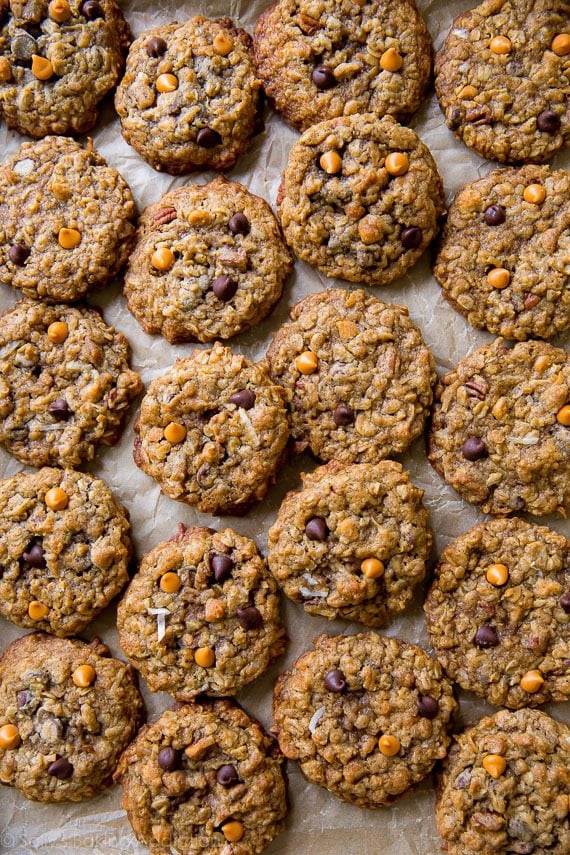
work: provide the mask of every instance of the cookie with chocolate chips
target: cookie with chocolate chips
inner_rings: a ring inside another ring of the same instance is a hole
[[[565,170],[551,170],[547,167],[528,165],[519,169],[513,168],[499,169],[463,188],[456,197],[449,210],[434,268],[434,274],[449,302],[475,326],[511,339],[548,338],[566,329],[570,324],[570,301],[568,255],[570,247],[570,174]]]
[[[432,47],[429,32],[413,2],[388,3],[378,0],[308,3],[304,0],[281,0],[268,8],[259,18],[254,37],[255,63],[267,94],[289,123],[301,131],[322,120],[360,113],[390,114],[402,121],[407,121],[420,105],[429,86],[432,61]]]
[[[393,801],[429,774],[436,761],[445,757],[450,740],[448,732],[458,709],[450,682],[443,676],[440,665],[422,649],[394,638],[385,638],[369,631],[358,635],[333,637],[322,635],[316,639],[313,649],[301,655],[279,679],[275,687],[273,712],[279,745],[286,757],[297,761],[308,781],[324,787],[340,799],[367,808],[376,808]]]
[[[9,126],[24,134],[39,138],[50,134],[77,135],[88,132],[97,122],[100,102],[116,85],[124,67],[124,57],[132,34],[116,0],[30,0],[0,0],[0,115]]]
[[[2,316],[0,327],[0,443],[21,462],[36,467],[53,464],[72,468],[93,458],[99,445],[114,445],[119,439],[131,400],[138,395],[142,386],[140,378],[129,366],[129,345],[124,336],[106,324],[99,310],[91,307],[45,304],[25,298]]]
[[[382,626],[389,617],[404,610],[411,600],[415,586],[422,581],[432,541],[427,512],[422,502],[423,491],[415,487],[399,463],[385,461],[375,464],[346,465],[333,461],[309,474],[302,475],[303,486],[300,491],[288,493],[281,505],[276,521],[269,532],[268,566],[288,597],[302,604],[309,614],[358,621],[372,627]]]
[[[135,428],[134,458],[137,465],[157,481],[163,491],[171,498],[186,502],[207,513],[242,513],[265,496],[284,459],[289,433],[285,390],[273,382],[264,361],[256,364],[216,342],[212,349],[194,351],[190,357],[180,359],[165,373],[151,383],[143,400]]]
[[[128,581],[128,565],[132,550],[127,512],[115,499],[105,483],[89,474],[50,468],[29,474],[21,473],[0,482],[0,613],[19,626],[39,629],[61,636],[78,634],[108,605]]]
[[[210,855],[258,855],[283,830],[287,807],[286,785],[282,768],[284,761],[272,739],[265,734],[259,723],[231,700],[180,705],[165,711],[157,721],[144,727],[122,757],[114,778],[123,786],[122,803],[137,839],[155,855],[169,855],[174,852]]]
[[[368,285],[386,285],[404,274],[421,256],[437,232],[439,218],[444,212],[443,185],[432,156],[415,132],[398,124],[390,116],[380,120],[373,113],[323,121],[309,128],[291,149],[278,196],[279,211],[286,241],[300,259],[312,265],[325,275]]]
[[[204,342],[229,338],[259,324],[280,298],[285,280],[292,269],[292,260],[281,234],[279,225],[268,204],[241,185],[220,177],[205,185],[190,184],[172,191],[144,210],[140,221],[137,242],[126,273],[124,290],[129,308],[147,333],[162,333],[170,342],[198,340]]]
[[[117,91],[115,103],[126,141],[155,169],[173,174],[185,174],[197,169],[229,170],[245,151],[256,129],[260,99],[260,84],[253,66],[251,37],[228,18],[212,20],[197,15],[185,23],[158,27],[145,32],[133,42],[127,58],[126,72]]]
[[[570,586],[568,582],[570,567],[570,544],[566,537],[550,529],[515,517],[482,523],[454,540],[443,552],[436,570],[436,577],[425,603],[427,626],[434,652],[449,676],[463,688],[474,692],[495,705],[513,708],[538,705],[551,701],[566,701],[570,696]]]
[[[437,784],[436,823],[448,855],[462,855],[503,853],[565,855],[570,849],[570,828],[568,820],[568,792],[570,788],[570,727],[537,710],[522,709],[515,712],[503,710],[490,717],[485,717],[476,725],[455,738]]]
[[[26,296],[52,302],[70,302],[80,299],[91,289],[103,286],[113,279],[126,262],[134,242],[135,232],[135,205],[130,189],[120,174],[95,151],[90,143],[85,147],[68,138],[51,136],[37,142],[24,143],[17,152],[0,166],[0,281],[22,291]]]
[[[143,557],[139,568],[119,606],[117,622],[121,647],[132,665],[140,671],[152,691],[167,691],[179,700],[189,700],[199,694],[220,695],[235,694],[262,673],[284,650],[286,638],[280,619],[277,587],[253,541],[228,528],[219,532],[199,527],[186,529],[181,524],[177,535],[170,540],[161,543]]]
[[[30,800],[50,803],[85,800],[110,785],[121,754],[135,734],[144,716],[144,704],[138,689],[135,672],[122,662],[111,657],[108,648],[97,638],[90,645],[78,640],[54,638],[42,633],[33,633],[15,641],[5,649],[0,662],[0,780],[5,784],[16,787]]]
[[[438,473],[467,501],[480,505],[483,512],[503,516],[515,511],[524,511],[537,516],[557,512],[564,516],[570,506],[570,359],[564,350],[540,341],[519,342],[511,350],[498,338],[494,343],[484,346],[459,363],[455,369],[442,377],[436,389],[431,428],[428,440],[428,458]]]
[[[382,302],[360,290],[331,289],[306,297],[291,309],[292,322],[277,331],[267,354],[271,374],[275,382],[285,387],[289,394],[293,435],[299,449],[309,447],[315,456],[324,461],[335,460],[345,463],[376,463],[379,459],[403,452],[421,432],[432,400],[432,386],[436,379],[434,359],[416,326],[410,321],[407,308]]]
[[[447,124],[463,142],[482,157],[512,164],[545,162],[567,144],[570,137],[570,107],[568,96],[570,85],[570,6],[561,0],[486,0],[479,5],[459,15],[436,58],[435,67],[436,92]]]

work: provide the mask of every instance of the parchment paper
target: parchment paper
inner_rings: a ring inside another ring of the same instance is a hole
[[[391,807],[369,812],[340,802],[324,790],[305,782],[296,764],[288,763],[291,805],[286,831],[266,850],[269,855],[430,855],[439,851],[440,842],[433,818],[434,795],[430,779]],[[116,786],[88,802],[64,805],[42,805],[29,802],[14,789],[0,788],[0,852],[21,855],[48,853],[55,855],[116,855],[148,852],[135,840],[120,804],[120,788]],[[265,551],[267,531],[286,491],[299,486],[299,473],[317,466],[307,454],[287,463],[268,499],[244,518],[213,518],[164,497],[154,482],[134,466],[132,455],[134,408],[121,441],[115,448],[101,450],[89,469],[105,479],[130,512],[138,557],[173,534],[177,523],[228,526],[254,538]],[[474,330],[445,302],[429,268],[429,251],[413,270],[395,284],[370,291],[388,302],[407,304],[437,360],[440,373],[493,337]],[[126,177],[140,210],[179,184],[210,181],[211,172],[177,179],[155,172],[123,141],[110,99],[93,135],[95,146]],[[425,492],[436,542],[434,557],[456,536],[484,518],[475,507],[463,502],[435,473],[426,461],[422,440],[400,459]],[[411,123],[434,154],[444,180],[448,203],[460,186],[487,173],[494,166],[467,150],[447,129],[433,93]],[[301,607],[288,601],[282,604],[290,639],[287,653],[269,672],[240,694],[239,701],[268,727],[271,723],[271,692],[276,676],[322,632],[345,634],[361,631],[361,625],[327,621],[306,615]],[[273,204],[290,147],[299,135],[268,109],[266,128],[230,175]],[[195,345],[170,345],[161,338],[145,335],[127,310],[119,283],[91,297],[91,301],[103,307],[106,319],[127,335],[132,346],[133,367],[141,373],[145,386],[174,362],[176,357],[189,354]],[[123,7],[136,36],[151,26],[185,20],[196,12],[214,17],[230,15],[251,33],[258,15],[270,1],[194,2],[131,0]],[[287,318],[289,307],[303,296],[331,286],[352,287],[326,278],[299,261],[277,309],[260,327],[231,341],[231,346],[254,360],[263,357],[273,333]],[[456,15],[475,3],[470,0],[418,2],[438,48]],[[425,590],[419,590],[411,608],[387,627],[384,632],[429,647],[421,607]],[[115,606],[111,606],[84,634],[89,640],[98,633],[120,657],[115,624]],[[462,692],[462,720],[471,724],[494,709]],[[15,151],[24,139],[0,126],[0,151],[3,159]],[[151,719],[173,702],[166,694],[152,695],[143,687]],[[0,617],[0,647],[26,633]],[[0,286],[0,311],[10,308],[20,295],[5,286]],[[23,467],[0,451],[0,471],[5,478]],[[569,704],[556,704],[546,710],[570,723]],[[570,525],[558,519],[543,520],[569,535]],[[570,167],[570,154],[556,158],[555,165]]]

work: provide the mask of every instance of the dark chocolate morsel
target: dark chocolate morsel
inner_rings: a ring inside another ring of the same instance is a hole
[[[148,42],[146,46],[147,53],[149,57],[155,58],[159,58],[166,52],[167,48],[167,44],[165,40],[161,38],[157,37],[152,37]]]
[[[58,398],[48,404],[48,412],[58,421],[65,421],[69,419],[72,414],[72,411],[64,398]]]
[[[537,118],[537,126],[540,131],[550,134],[554,134],[558,133],[561,127],[561,119],[553,110],[547,109],[539,114]]]
[[[201,147],[208,149],[213,148],[221,144],[222,139],[219,133],[213,129],[206,127],[199,130],[196,139],[197,144]]]
[[[502,205],[496,204],[488,206],[484,213],[484,219],[486,224],[490,226],[497,226],[503,224],[506,218],[506,210]]]
[[[462,454],[465,459],[471,462],[477,461],[488,456],[488,452],[485,444],[479,437],[469,437],[464,443],[462,447]]]
[[[31,250],[24,244],[19,243],[11,245],[8,253],[9,258],[16,266],[23,266],[30,255]]]
[[[312,79],[318,89],[323,90],[328,90],[335,86],[337,82],[333,72],[328,67],[321,65],[315,67],[312,73]]]
[[[438,700],[428,695],[420,695],[415,702],[420,716],[430,719],[430,720],[435,718],[439,710],[439,704]]]
[[[170,772],[175,770],[179,767],[180,761],[180,753],[171,747],[165,747],[158,752],[158,765],[165,771]]]
[[[423,233],[421,228],[417,227],[410,227],[403,229],[401,235],[401,242],[405,249],[416,249],[420,247],[423,239]]]
[[[236,292],[238,287],[237,282],[229,276],[224,274],[215,279],[212,286],[212,289],[215,295],[222,301],[226,302],[232,299]]]
[[[244,629],[249,630],[259,628],[263,622],[262,616],[259,610],[253,606],[242,608],[237,608],[237,617],[240,624]]]
[[[230,396],[228,400],[236,406],[245,410],[251,409],[255,405],[256,395],[251,389],[244,389]]]
[[[347,426],[354,423],[355,415],[352,408],[344,405],[341,405],[334,410],[333,415],[333,420],[336,426]]]
[[[324,685],[327,690],[334,693],[341,693],[345,691],[347,687],[347,685],[344,673],[339,669],[333,669],[326,674],[324,678]]]
[[[495,630],[489,626],[483,626],[477,630],[475,637],[475,643],[482,648],[488,648],[497,646],[499,643],[499,638]]]
[[[230,231],[234,234],[248,235],[250,229],[250,224],[248,218],[243,213],[239,212],[231,217],[228,224]]]
[[[27,550],[23,552],[22,557],[25,562],[31,566],[37,568],[46,568],[46,562],[44,556],[44,551],[41,544],[37,542],[33,542],[27,546]]]
[[[319,517],[312,517],[307,523],[305,527],[305,532],[308,538],[311,540],[323,542],[327,539],[328,533],[328,529],[324,520]]]
[[[25,707],[28,702],[28,691],[22,690],[17,692],[16,699],[18,708]]]
[[[227,788],[233,786],[239,783],[239,776],[234,766],[228,764],[220,767],[216,774],[216,779],[219,784]]]
[[[570,614],[570,590],[564,593],[561,597],[559,601],[560,605],[565,612],[565,613]]]
[[[83,4],[81,8],[81,12],[89,21],[93,21],[99,18],[103,18],[104,16],[103,10],[99,3],[95,0],[87,0]]]
[[[48,766],[47,770],[48,774],[61,780],[66,780],[72,777],[74,771],[74,767],[66,757],[59,757]]]
[[[219,554],[220,555],[212,554],[210,556],[210,563],[214,573],[215,581],[220,584],[230,578],[234,565],[234,561],[230,556]]]

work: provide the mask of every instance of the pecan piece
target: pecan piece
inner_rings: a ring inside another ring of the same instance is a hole
[[[158,225],[162,225],[167,224],[176,219],[177,215],[176,209],[173,207],[166,207],[158,210],[153,216],[153,222]]]

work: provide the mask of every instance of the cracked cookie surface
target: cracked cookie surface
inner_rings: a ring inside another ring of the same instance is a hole
[[[140,392],[142,385],[138,374],[129,368],[129,347],[125,336],[106,324],[99,310],[89,307],[49,305],[25,299],[3,315],[0,333],[0,442],[22,463],[38,467],[53,464],[73,468],[93,458],[99,445],[113,445],[118,441],[130,402]]]
[[[292,269],[291,256],[283,241],[278,223],[268,204],[239,184],[220,177],[205,185],[189,185],[176,189],[145,209],[140,221],[137,242],[126,273],[124,290],[130,310],[148,333],[162,333],[171,342],[198,340],[204,342],[228,338],[256,326],[271,310],[281,295],[284,282]]]
[[[570,588],[567,577],[570,567],[569,541],[553,530],[514,517],[482,523],[454,540],[443,552],[436,570],[436,577],[425,603],[428,630],[435,654],[451,678],[463,688],[474,692],[495,705],[513,708],[567,700],[570,695]]]
[[[276,521],[270,530],[268,561],[271,571],[288,597],[302,604],[308,613],[333,619],[339,617],[374,627],[382,626],[391,616],[404,610],[411,600],[414,588],[423,579],[432,539],[426,510],[422,503],[423,491],[415,487],[400,465],[392,461],[344,466],[334,461],[302,477],[302,490],[288,493],[281,505]]]
[[[451,683],[443,676],[440,665],[422,649],[394,638],[385,638],[369,632],[351,636],[330,637],[325,634],[316,639],[314,648],[300,656],[277,681],[274,697],[275,728],[281,749],[287,758],[297,760],[307,780],[325,787],[340,799],[370,809],[391,802],[429,774],[436,761],[445,757],[450,740],[447,732],[457,711]]]
[[[51,136],[37,142],[23,144],[18,152],[0,166],[0,281],[22,291],[26,296],[52,302],[77,301],[90,290],[107,284],[125,264],[134,241],[135,231],[135,205],[130,189],[120,174],[89,145],[85,148],[71,139]]]

